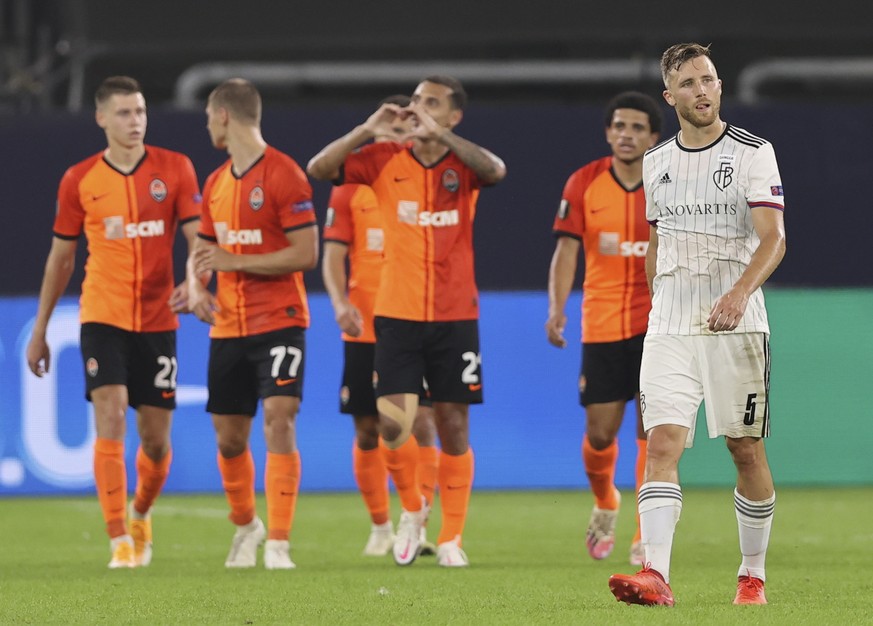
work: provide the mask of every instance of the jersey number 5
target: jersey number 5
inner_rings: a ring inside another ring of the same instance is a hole
[[[745,425],[753,425],[755,421],[755,412],[756,404],[755,400],[757,396],[757,393],[750,393],[747,398],[746,407],[744,416],[743,421]]]

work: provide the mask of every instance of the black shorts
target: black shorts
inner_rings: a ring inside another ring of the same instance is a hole
[[[431,401],[480,404],[483,398],[481,361],[479,343],[478,320],[439,322],[421,322],[382,317],[375,317],[376,336],[375,367],[378,376],[376,396],[406,393],[419,393],[422,385],[422,379],[426,379]]]
[[[581,374],[579,381],[580,402],[582,406],[617,401],[630,401],[639,391],[639,379],[644,333],[622,341],[599,343],[583,343]]]
[[[80,331],[80,347],[85,373],[86,397],[90,402],[92,391],[102,386],[114,384],[125,385],[128,391],[128,404],[134,408],[145,405],[174,409],[176,405],[175,398],[177,374],[176,341],[176,331],[148,332],[132,332],[106,324],[90,322],[82,324]]]
[[[345,341],[344,346],[344,365],[342,381],[340,392],[340,413],[358,416],[369,415],[377,415],[376,396],[376,377],[374,368],[375,344],[367,342],[357,342]],[[422,381],[419,394],[419,405],[428,406],[432,404],[426,384]]]
[[[241,415],[255,416],[259,399],[274,396],[290,396],[302,399],[305,355],[305,329],[298,327],[290,327],[248,337],[216,339],[211,339],[208,372],[208,399],[206,411],[216,414]]]

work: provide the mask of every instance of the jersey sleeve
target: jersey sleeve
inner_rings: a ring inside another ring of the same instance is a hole
[[[216,171],[209,176],[204,186],[203,192],[201,216],[198,237],[213,242],[217,242],[214,226],[213,218],[209,209],[210,205],[210,199],[214,182],[218,172]]]
[[[369,185],[378,178],[385,164],[397,151],[405,149],[403,145],[390,142],[382,142],[366,145],[350,153],[345,159],[340,178],[333,182],[338,185],[350,183],[355,183]]]
[[[657,208],[654,201],[653,191],[655,186],[653,178],[654,174],[653,169],[653,160],[647,153],[643,158],[643,166],[642,177],[644,190],[646,211],[646,219],[651,226],[655,226],[658,220],[657,213]]]
[[[324,240],[342,243],[350,246],[354,238],[351,202],[358,185],[348,184],[333,188],[329,200],[324,232]]]
[[[83,231],[85,212],[81,202],[78,189],[80,180],[74,169],[70,168],[65,173],[59,185],[57,200],[57,209],[53,229],[54,235],[63,239],[74,240],[78,238]]]
[[[275,205],[278,209],[281,226],[286,232],[317,224],[312,197],[312,190],[304,172],[297,164],[292,161],[285,166],[274,171],[272,178],[273,188],[275,195]]]
[[[772,143],[764,143],[755,153],[751,161],[749,171],[749,185],[746,199],[750,208],[767,207],[784,210],[784,201],[783,188]]]
[[[193,164],[187,156],[180,155],[178,164],[179,180],[179,192],[177,196],[176,210],[179,219],[182,224],[192,220],[200,218],[202,198]]]
[[[563,190],[559,207],[553,225],[553,233],[557,236],[569,236],[581,240],[585,230],[584,207],[584,192],[581,171],[577,171],[568,178]]]

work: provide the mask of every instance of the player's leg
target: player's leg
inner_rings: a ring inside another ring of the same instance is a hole
[[[769,434],[769,343],[767,335],[758,332],[715,337],[707,343],[707,362],[712,366],[708,376],[706,407],[711,436],[724,435],[730,453],[737,470],[737,481],[734,498],[742,560],[738,573],[738,587],[734,602],[738,604],[764,604],[765,560],[775,507],[775,491],[763,441]]]
[[[474,454],[469,441],[469,405],[482,403],[483,396],[483,376],[481,364],[478,324],[476,320],[436,323],[429,328],[427,358],[427,379],[434,405],[437,429],[440,440],[439,480],[442,516],[442,524],[437,541],[437,561],[439,565],[449,567],[463,567],[468,565],[467,555],[461,550],[463,531],[466,522],[474,475]]]
[[[131,374],[129,386],[130,404],[137,408],[137,425],[140,442],[136,457],[137,480],[134,498],[130,505],[130,533],[134,541],[134,549],[137,565],[146,566],[151,563],[153,548],[151,509],[167,479],[172,459],[171,436],[172,411],[175,407],[176,369],[175,331],[163,333],[142,333],[132,335],[136,348],[131,366]]]
[[[420,490],[426,501],[429,508],[432,508],[438,481],[439,455],[439,449],[437,445],[437,435],[434,410],[426,388],[423,388],[419,401],[419,406],[413,426],[413,434],[419,447],[418,480]],[[421,539],[420,556],[430,556],[436,554],[436,545],[427,540],[427,520],[421,531]]]
[[[371,519],[371,530],[363,552],[364,556],[384,556],[392,549],[394,541],[394,532],[389,507],[388,472],[379,442],[378,417],[374,385],[374,365],[375,343],[345,341],[344,346],[344,364],[340,397],[340,413],[352,416],[355,430],[355,439],[352,452],[352,463],[355,480]]]
[[[638,500],[640,490],[645,481],[645,470],[647,455],[647,438],[642,421],[642,411],[640,405],[639,392],[635,398],[636,414],[637,418],[636,423],[637,433],[636,437],[637,451],[635,466],[635,492]],[[637,508],[636,515],[636,530],[632,542],[630,552],[630,565],[645,566],[645,551],[642,542],[639,512]]]
[[[212,416],[218,450],[217,462],[226,498],[230,508],[229,520],[237,527],[224,566],[231,568],[256,566],[257,548],[264,540],[266,533],[265,527],[256,513],[254,460],[248,445],[252,419],[257,409],[258,395],[245,356],[245,338],[211,339],[208,372],[208,399],[206,409]]]
[[[615,537],[615,528],[621,500],[619,491],[615,485],[615,471],[618,454],[618,445],[616,438],[627,402],[619,401],[591,403],[586,406],[586,432],[583,437],[582,452],[583,462],[595,501],[586,532],[586,546],[591,557],[595,559],[604,559],[613,551]]]
[[[301,463],[296,441],[296,418],[302,398],[305,363],[305,329],[292,327],[251,338],[249,360],[255,363],[260,395],[263,399],[264,419],[264,433],[267,449],[265,484],[268,535],[264,553],[264,564],[267,569],[292,569],[296,567],[290,557],[290,536],[298,495],[301,471]]]
[[[685,447],[692,438],[695,419],[703,394],[695,338],[673,336],[646,336],[640,376],[641,404],[644,422],[648,435],[645,482],[640,488],[638,500],[642,539],[645,549],[647,566],[635,575],[616,574],[609,579],[609,587],[617,599],[628,603],[673,605],[673,597],[669,585],[673,538],[682,507],[682,495],[678,480],[678,464]]]
[[[118,328],[102,324],[87,323],[82,325],[80,335],[80,347],[85,371],[86,397],[92,403],[97,436],[94,447],[94,474],[97,493],[109,537],[112,556],[109,567],[113,569],[135,567],[133,541],[128,532],[126,521],[127,483],[124,444],[126,429],[126,414],[129,403],[128,388],[130,353],[131,349],[129,333]]]

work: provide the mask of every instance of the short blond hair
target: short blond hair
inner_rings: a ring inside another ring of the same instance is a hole
[[[229,112],[230,116],[243,123],[256,125],[260,123],[262,107],[261,98],[257,89],[250,81],[240,78],[232,78],[221,83],[210,93],[208,101],[213,108],[223,108]]]
[[[660,65],[663,82],[667,86],[669,72],[677,70],[681,65],[690,60],[702,56],[710,58],[710,45],[704,46],[694,42],[676,44],[668,48],[662,55]]]

